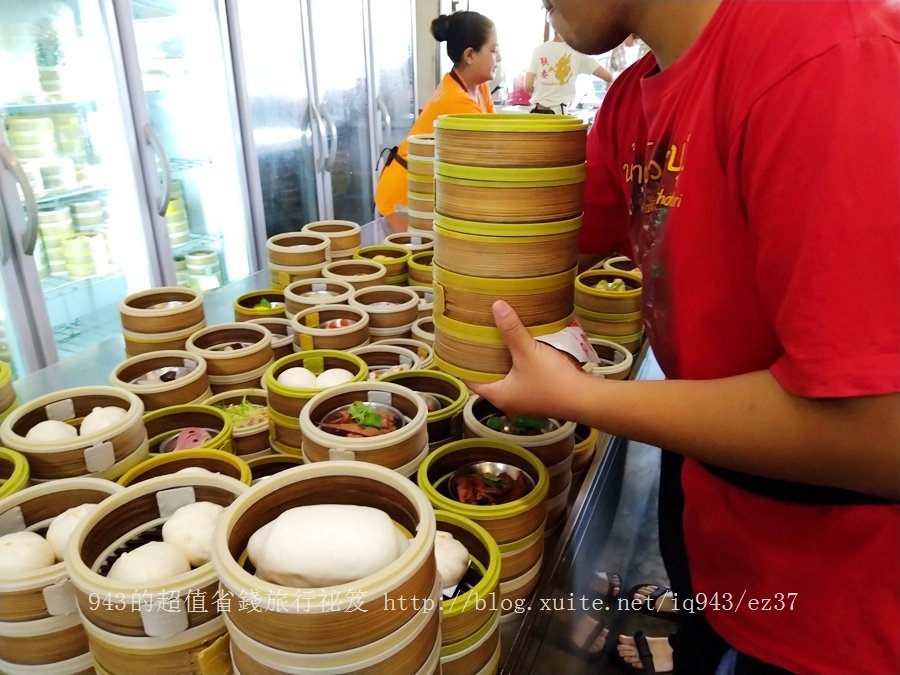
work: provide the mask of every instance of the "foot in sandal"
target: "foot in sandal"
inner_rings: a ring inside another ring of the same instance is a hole
[[[653,658],[654,669],[656,673],[672,672],[674,666],[673,659],[673,651],[667,637],[647,637],[647,642]],[[622,662],[638,671],[643,667],[634,638],[627,635],[620,635],[617,647],[617,652]]]

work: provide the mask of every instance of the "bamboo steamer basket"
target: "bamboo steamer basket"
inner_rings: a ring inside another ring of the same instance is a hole
[[[472,166],[491,167],[548,167],[580,164],[585,161],[586,124],[574,116],[556,115],[505,114],[501,116],[475,113],[445,114],[435,122],[435,156],[438,161]]]
[[[243,459],[270,450],[269,439],[269,423],[267,419],[255,424],[242,427],[235,426],[232,418],[232,448],[235,455]],[[268,405],[267,393],[264,389],[248,388],[215,394],[203,402],[214,407],[225,407],[246,401],[261,406],[266,410]]]
[[[70,508],[86,504],[97,504],[111,495],[119,493],[124,489],[115,483],[100,478],[81,477],[56,480],[26,488],[0,501],[0,535],[21,531],[36,532],[44,536],[51,521]],[[64,562],[58,562],[54,565],[30,572],[0,578],[0,623],[29,623],[39,620],[73,614],[76,608]],[[56,655],[48,661],[46,655],[32,654],[28,658],[38,658],[40,663],[51,663],[84,654],[84,650],[67,655]],[[22,663],[15,653],[7,649],[4,640],[0,637],[0,660]],[[32,625],[31,630],[41,627]]]
[[[425,251],[413,254],[408,264],[408,284],[411,286],[422,286],[431,288],[433,283],[432,266],[434,254],[433,251]]]
[[[368,376],[368,367],[361,358],[352,354],[334,350],[310,350],[298,352],[274,362],[263,378],[270,411],[289,418],[296,424],[301,411],[310,400],[325,389],[301,389],[284,385],[276,380],[283,370],[293,367],[303,367],[318,375],[326,370],[334,368],[342,368],[353,373],[352,383],[366,380]]]
[[[319,305],[300,312],[291,319],[295,337],[295,343],[303,352],[315,349],[328,349],[343,350],[367,344],[370,338],[370,318],[368,313],[360,309],[346,305]],[[318,327],[331,321],[341,319],[352,321],[351,325],[335,328],[322,328]]]
[[[352,285],[345,281],[321,278],[304,280],[292,283],[284,289],[284,295],[286,302],[286,315],[288,319],[305,309],[324,304],[330,305],[339,304],[345,304],[355,289]]]
[[[424,195],[435,196],[435,178],[433,173],[427,174],[415,174],[409,173],[407,177],[408,179],[408,192]]]
[[[150,411],[173,405],[201,402],[211,395],[205,359],[188,351],[168,350],[134,356],[117,366],[110,377],[110,384],[132,392],[140,398],[146,411]],[[137,384],[135,380],[151,372],[164,368],[180,368],[183,367],[193,368],[190,372],[167,382],[162,381],[149,384]]]
[[[406,468],[427,450],[428,438],[426,422],[427,408],[423,399],[410,390],[397,384],[381,382],[353,382],[329,388],[316,396],[300,411],[300,426],[303,437],[302,447],[304,458],[310,462],[320,462],[328,460],[342,460],[367,462],[398,470]],[[404,416],[406,423],[397,429],[382,435],[365,438],[342,437],[319,429],[318,424],[328,413],[355,401],[368,401],[392,406]]]
[[[451,440],[459,440],[462,436],[462,425],[461,414],[469,395],[468,390],[460,380],[443,372],[432,370],[411,370],[384,375],[383,381],[398,384],[420,394],[427,394],[438,399],[442,405],[440,409],[427,411],[426,422],[430,448],[434,450]]]
[[[434,194],[422,194],[414,192],[408,192],[407,197],[407,201],[408,211],[425,212],[430,212],[434,210]]]
[[[643,326],[642,315],[640,311],[625,313],[605,313],[588,311],[576,306],[575,312],[577,320],[587,335],[602,335],[612,337],[620,337],[629,336],[640,332]]]
[[[622,271],[630,273],[638,276],[642,276],[640,269],[633,260],[626,256],[614,256],[604,260],[602,263],[602,269],[617,272]]]
[[[302,227],[302,233],[314,233],[323,235],[329,238],[332,260],[338,257],[358,248],[361,244],[361,229],[358,223],[344,220],[324,220],[308,223]]]
[[[330,261],[331,238],[321,233],[309,231],[305,232],[292,232],[277,234],[269,238],[266,244],[269,262],[279,266],[292,267],[307,266]]]
[[[589,342],[600,360],[598,364],[589,364],[590,368],[585,367],[592,375],[609,379],[622,380],[627,379],[632,369],[634,357],[630,351],[620,344],[599,338],[589,338]]]
[[[257,368],[249,372],[223,376],[209,376],[211,391],[216,394],[243,389],[260,387],[262,378],[267,370],[274,362],[274,350],[273,355],[268,362]]]
[[[401,245],[387,244],[362,247],[354,253],[354,259],[365,260],[372,260],[380,263],[386,267],[385,278],[402,277],[408,275],[408,263],[412,253],[410,249]]]
[[[274,453],[265,456],[255,457],[246,461],[251,471],[251,486],[263,480],[282,471],[299,466],[303,465],[302,457],[295,455],[291,455],[279,453]]]
[[[26,487],[29,482],[30,472],[27,460],[21,453],[0,446],[0,499],[9,496]]]
[[[235,321],[240,322],[256,318],[275,317],[285,317],[285,297],[283,293],[273,290],[261,290],[247,293],[240,296],[235,300],[233,305]],[[272,306],[258,308],[254,306],[264,300],[269,301]]]
[[[318,278],[322,276],[322,272],[328,263],[324,262],[311,265],[290,267],[277,265],[269,262],[270,282],[273,288],[280,291],[292,283],[303,280]]]
[[[552,420],[554,427],[552,431],[534,435],[523,435],[501,432],[490,428],[482,421],[491,416],[504,414],[487,399],[475,395],[469,398],[463,410],[463,417],[466,436],[492,439],[520,446],[528,450],[536,456],[548,467],[571,460],[575,445],[575,430],[577,425],[573,422]],[[557,494],[551,491],[550,496]]]
[[[543,530],[546,513],[546,500],[549,480],[546,468],[536,456],[519,446],[496,440],[473,438],[448,443],[429,455],[419,467],[417,478],[418,485],[435,508],[448,511],[469,518],[486,529],[500,546],[513,542],[518,542],[539,530]],[[534,482],[534,488],[522,498],[505,504],[485,506],[463,504],[444,495],[438,488],[453,471],[473,463],[482,461],[490,461],[508,464],[526,472]]]
[[[350,306],[368,314],[370,330],[375,329],[393,328],[409,326],[418,316],[419,297],[414,291],[401,287],[383,285],[385,286],[372,286],[354,291],[348,302]]]
[[[407,140],[409,145],[409,153],[422,157],[434,157],[435,149],[435,134],[415,134],[409,136]]]
[[[572,284],[575,278],[575,268],[550,276],[507,279],[479,277],[455,273],[435,264],[433,268],[434,284],[434,314],[449,319],[478,326],[495,326],[491,307],[497,299],[505,299],[515,310],[526,327],[553,323],[569,317],[573,312]]]
[[[405,347],[385,344],[382,341],[350,350],[350,353],[357,355],[365,361],[369,370],[368,380],[382,380],[385,375],[392,372],[412,370],[422,368],[421,361],[415,352]]]
[[[453,598],[442,600],[441,607],[442,656],[451,656],[465,648],[465,642],[480,632],[485,626],[489,626],[496,617],[497,593],[500,580],[500,550],[493,538],[485,529],[470,519],[448,511],[436,510],[437,531],[447,532],[464,545],[469,553],[471,563],[482,572],[482,577],[472,589]],[[479,668],[474,666],[469,672],[477,672]]]
[[[30,621],[9,623],[0,621],[0,671],[7,675],[18,673],[92,673],[88,651],[88,642],[78,614],[73,612],[68,614]],[[85,656],[87,656],[87,667],[85,667]]]
[[[200,356],[206,360],[211,383],[216,382],[213,378],[251,373],[265,367],[273,360],[272,344],[272,334],[262,325],[246,322],[220,324],[206,328],[192,335],[187,341],[186,350]],[[225,348],[232,344],[241,346],[226,351]]]
[[[302,435],[299,423],[297,419],[284,416],[274,411],[270,411],[271,436],[270,443],[276,448],[278,452],[288,454],[302,458]]]
[[[482,168],[448,164],[439,161],[436,166],[435,187],[435,211],[439,214],[463,220],[502,223],[531,223],[569,220],[582,213],[582,192],[584,177],[584,165],[548,168]]]
[[[599,269],[590,269],[578,275],[575,281],[575,305],[581,311],[609,314],[627,314],[641,311],[641,294],[642,286],[640,276],[621,271],[614,271]],[[603,280],[611,281],[617,278],[622,279],[629,290],[623,291],[608,291],[597,289],[596,284]]]
[[[511,369],[512,361],[500,331],[495,328],[467,324],[444,317],[435,313],[433,319],[435,339],[435,364],[439,369],[466,380],[481,382],[489,382],[501,379]],[[555,323],[526,328],[535,337],[551,334],[562,330],[571,324],[571,317]]]
[[[193,334],[206,327],[205,320],[193,326],[175,331],[152,334],[136,333],[129,331],[123,331],[126,356],[131,357],[158,351],[184,350],[187,341]]]
[[[232,671],[229,656],[229,642],[223,617],[217,616],[208,622],[186,630],[173,637],[127,637],[104,630],[85,620],[85,628],[90,644],[94,667],[91,672],[95,672],[99,675],[118,675],[122,673],[196,673],[200,675],[230,675]]]
[[[496,673],[499,662],[500,648],[500,611],[494,611],[489,622],[469,638],[453,646],[453,651],[449,646],[441,647],[441,675],[469,675],[473,673]]]
[[[431,285],[427,286],[417,286],[409,285],[410,289],[417,293],[419,297],[419,318],[432,317],[434,293]]]
[[[504,606],[513,607],[510,611],[502,612],[500,622],[504,623],[515,619],[524,611],[529,599],[537,587],[543,560],[539,559],[532,568],[522,575],[509,581],[501,581],[500,588],[501,602]]]
[[[233,426],[230,417],[219,408],[202,404],[172,406],[149,412],[143,417],[149,439],[149,444],[152,452],[157,453],[176,452],[169,449],[167,441],[178,435],[183,429],[193,427],[205,429],[213,436],[198,447],[220,450],[233,454],[232,437]]]
[[[224,626],[219,615],[216,572],[209,562],[159,583],[136,586],[105,577],[109,568],[122,553],[146,542],[161,539],[161,526],[179,507],[198,501],[208,501],[227,507],[246,489],[246,485],[229,477],[211,474],[182,475],[158,476],[133,485],[106,500],[80,524],[67,544],[66,567],[74,586],[77,601],[91,645],[91,651],[100,668],[108,672],[195,672],[198,656],[224,633]]]
[[[410,209],[407,211],[408,223],[408,231],[414,231],[418,233],[428,233],[433,230],[433,225],[436,215],[433,207],[427,211],[421,211]],[[433,199],[433,194],[428,195]]]
[[[350,672],[390,672],[429,675],[440,671],[440,613],[436,608],[441,598],[437,586],[431,595],[420,602],[421,609],[398,631],[372,643],[352,649],[322,654],[300,654],[270,647],[245,635],[225,617],[231,641],[231,653],[236,673],[276,675],[280,673],[307,673],[311,675]]]
[[[550,234],[532,234],[540,231],[543,227],[523,224],[509,232],[498,230],[497,225],[486,223],[469,223],[437,215],[434,232],[436,236],[433,264],[458,273],[480,277],[511,278],[548,276],[565,272],[576,267],[578,231],[582,221],[581,216],[565,221],[567,230]]]
[[[409,249],[412,255],[425,251],[429,251],[433,249],[434,245],[434,236],[429,233],[412,233],[408,232],[395,232],[390,234],[385,237],[385,244],[393,246],[400,246]]]
[[[433,156],[424,156],[416,155],[411,152],[407,157],[407,162],[408,174],[416,176],[432,176],[434,171],[434,160]]]
[[[499,545],[501,564],[500,582],[503,583],[517,578],[528,571],[542,558],[544,550],[544,537],[546,530],[546,520],[537,528],[521,539]]]
[[[606,340],[620,345],[634,355],[639,352],[643,343],[643,330],[635,334],[626,336],[589,336],[589,338],[597,338]]]
[[[118,482],[122,486],[130,486],[156,477],[173,475],[185,469],[200,468],[215,474],[223,475],[248,485],[251,480],[250,470],[245,461],[237,456],[221,450],[206,448],[189,449],[152,456],[122,476]],[[199,475],[194,472],[189,475]]]
[[[356,290],[371,286],[382,285],[387,276],[387,268],[381,263],[371,259],[355,259],[333,261],[324,268],[322,274],[324,278],[348,282]]]
[[[250,319],[248,323],[255,323],[269,330],[272,335],[272,345],[273,359],[276,360],[293,353],[294,336],[292,324],[288,318],[278,317],[269,317],[267,318]]]
[[[232,625],[243,635],[275,649],[302,654],[325,654],[369,645],[398,631],[416,614],[410,604],[397,605],[399,598],[426,598],[435,590],[437,578],[433,550],[435,531],[434,512],[423,494],[408,479],[396,473],[368,462],[324,462],[283,471],[248,489],[225,514],[214,535],[213,561],[224,596],[245,597],[250,594],[261,602],[255,607],[246,607],[234,602],[223,611]],[[385,512],[412,536],[409,548],[392,563],[379,572],[350,583],[326,588],[300,590],[267,582],[253,575],[239,563],[252,533],[290,508],[323,503],[339,503],[373,507]]]
[[[94,386],[60,390],[32,400],[15,409],[0,425],[0,438],[5,446],[21,453],[28,460],[32,481],[41,481],[87,475],[113,480],[147,457],[148,449],[147,434],[142,417],[144,410],[143,402],[134,393],[110,386]],[[54,419],[78,426],[93,407],[117,406],[126,410],[125,416],[114,424],[94,433],[61,441],[37,441],[24,438],[28,430],[41,421]]]
[[[170,333],[189,328],[205,322],[202,293],[186,287],[162,287],[138,292],[127,296],[120,304],[119,309],[123,330],[133,333]],[[154,307],[158,305],[170,305],[172,306]]]
[[[430,312],[427,316],[422,316],[413,323],[411,330],[413,338],[429,344],[433,347],[435,339],[434,328],[434,321]]]
[[[434,357],[434,352],[433,347],[429,344],[420,340],[407,338],[387,338],[373,342],[370,346],[378,345],[400,347],[404,348],[412,352],[418,357],[419,363],[419,369],[427,369],[433,367]]]
[[[573,454],[572,472],[575,474],[586,471],[589,467],[595,453],[600,435],[598,430],[579,424],[576,428],[575,434],[576,444]]]
[[[381,328],[383,329],[370,328],[370,340],[369,344],[399,339],[409,339],[412,337],[411,332],[412,323],[404,326],[400,326],[395,328]]]

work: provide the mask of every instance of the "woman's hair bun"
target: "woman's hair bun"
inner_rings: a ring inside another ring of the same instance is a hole
[[[447,40],[449,36],[450,20],[450,16],[446,15],[440,15],[431,22],[431,32],[433,36],[437,41],[442,42]]]

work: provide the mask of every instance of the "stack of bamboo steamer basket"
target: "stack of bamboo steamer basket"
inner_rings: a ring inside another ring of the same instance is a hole
[[[0,498],[6,497],[24,488],[29,484],[30,476],[30,470],[26,458],[20,453],[0,446]]]
[[[552,534],[565,520],[569,493],[572,482],[576,423],[565,421],[547,420],[549,428],[533,435],[524,435],[495,430],[486,424],[486,418],[503,414],[488,401],[478,396],[473,396],[468,399],[463,411],[464,434],[468,437],[477,437],[497,440],[520,446],[534,454],[547,468],[549,483],[547,499],[547,519],[545,534]]]
[[[183,350],[189,337],[206,326],[202,293],[186,287],[162,287],[130,294],[120,304],[119,309],[125,343],[125,352],[128,357],[160,350]]]
[[[345,304],[355,289],[349,282],[340,280],[321,278],[293,282],[284,289],[285,307],[285,318],[291,319],[302,311],[320,305]]]
[[[163,350],[131,357],[115,368],[110,377],[110,384],[132,392],[142,400],[146,411],[151,411],[172,405],[199,403],[212,396],[207,371],[206,361],[201,357],[193,353],[179,350]]]
[[[389,285],[382,285],[355,290],[348,301],[348,305],[369,315],[369,334],[372,341],[389,338],[410,338],[412,325],[418,317],[419,295],[409,288]]]
[[[272,334],[262,325],[249,322],[221,324],[202,329],[190,336],[185,346],[186,350],[206,360],[209,383],[213,394],[236,389],[251,388],[258,388],[264,374],[274,361],[274,354],[272,346]]]
[[[435,136],[430,134],[410,135],[408,141],[409,150],[407,159],[408,177],[408,193],[407,197],[408,219],[408,230],[412,232],[421,231],[425,232],[433,230],[435,187],[434,172]]]
[[[299,280],[319,277],[324,266],[331,261],[332,239],[325,234],[312,231],[304,231],[278,234],[267,239],[267,248],[271,283],[273,289],[282,290],[291,283]]]
[[[419,467],[417,478],[418,485],[435,508],[468,518],[487,530],[498,545],[500,553],[500,571],[499,600],[495,606],[501,613],[501,620],[510,620],[523,613],[527,600],[537,587],[544,551],[544,533],[547,511],[547,497],[549,478],[546,467],[534,454],[517,445],[491,439],[471,438],[446,444],[429,454]],[[479,462],[492,462],[513,467],[526,473],[533,483],[532,489],[521,498],[504,504],[483,506],[463,503],[447,495],[445,485],[455,471]]]
[[[28,460],[32,482],[44,482],[56,479],[89,475],[114,480],[147,457],[149,450],[147,432],[143,419],[144,407],[142,401],[131,392],[113,386],[94,386],[60,390],[32,400],[16,408],[0,425],[0,439],[3,445],[24,455]],[[125,411],[121,419],[98,431],[61,440],[38,440],[26,438],[28,431],[38,423],[48,420],[57,420],[77,427],[94,407],[117,406]]]
[[[413,483],[395,472],[369,463],[332,461],[288,469],[267,478],[237,498],[216,529],[213,550],[213,564],[220,580],[222,600],[231,600],[222,609],[230,639],[235,673],[303,672],[308,673],[369,672],[431,674],[440,671],[440,590],[434,556],[435,514],[427,499]],[[257,577],[243,558],[251,534],[291,507],[336,503],[365,506],[382,510],[410,537],[410,547],[384,569],[345,585],[301,589],[275,584]]]
[[[361,228],[359,224],[351,221],[341,220],[324,220],[311,222],[304,225],[300,232],[307,234],[314,234],[326,236],[330,241],[330,259],[333,261],[351,258],[361,245]]]
[[[577,236],[581,223],[586,125],[574,117],[556,116],[460,114],[440,116],[436,122],[435,167],[435,245],[432,266],[434,281],[434,325],[436,362],[441,369],[471,381],[493,381],[501,378],[511,368],[511,358],[499,331],[495,327],[490,305],[499,298],[509,301],[533,336],[540,336],[560,331],[571,323],[574,309],[573,294],[577,257]]]
[[[575,311],[578,322],[590,338],[597,338],[618,344],[632,353],[637,353],[640,349],[643,337],[643,324],[641,311],[642,281],[639,271],[629,271],[614,268],[610,269],[594,267],[580,274],[575,283]],[[618,283],[619,279],[624,287],[619,290],[607,290],[598,288],[598,284],[607,283]]]
[[[406,286],[408,277],[408,263],[412,254],[411,249],[400,245],[384,244],[362,247],[354,253],[354,259],[363,260],[373,260],[384,265],[386,269],[385,276],[383,283],[389,285]]]
[[[66,569],[75,589],[75,596],[98,673],[152,672],[224,674],[231,672],[216,571],[210,561],[161,582],[151,582],[139,585],[111,579],[107,576],[109,568],[122,554],[148,542],[161,540],[161,527],[179,507],[203,501],[227,507],[247,489],[247,485],[225,476],[210,474],[179,474],[153,478],[134,484],[106,500],[76,528],[69,540],[66,557]]]
[[[87,637],[78,612],[72,585],[64,562],[58,559],[55,564],[29,572],[3,576],[0,580],[0,672],[13,674],[32,672],[61,673],[93,673]],[[44,536],[52,520],[69,509],[86,504],[98,504],[110,496],[121,493],[123,488],[109,480],[87,477],[57,480],[27,488],[0,500],[0,536],[16,532],[31,532]]]

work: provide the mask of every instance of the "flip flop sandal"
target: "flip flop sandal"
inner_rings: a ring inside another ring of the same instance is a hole
[[[653,656],[648,643],[647,638],[643,631],[637,631],[633,636],[638,654],[641,661],[641,667],[636,667],[628,662],[617,651],[618,637],[611,653],[614,663],[626,672],[635,675],[656,675],[657,671],[655,669],[653,661]],[[673,671],[660,671],[665,674]]]
[[[635,611],[651,616],[676,621],[680,618],[680,613],[676,611],[656,609],[656,602],[668,593],[672,593],[671,588],[663,584],[647,583],[639,584],[630,588],[627,594],[628,608],[635,609],[636,598],[644,594],[638,592],[640,588],[651,586],[657,586]]]

